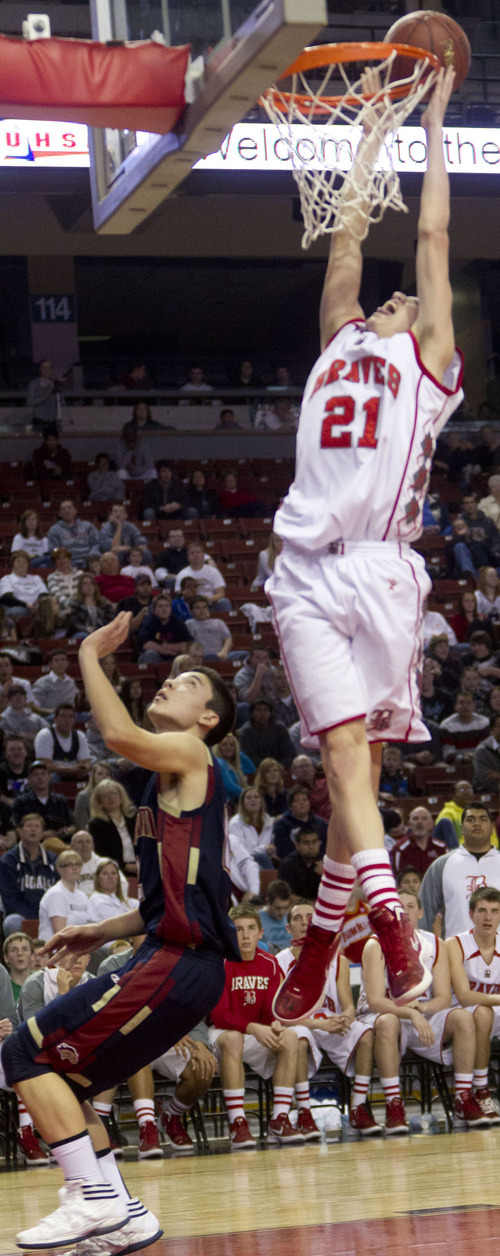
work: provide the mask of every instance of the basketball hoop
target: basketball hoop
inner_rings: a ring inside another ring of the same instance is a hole
[[[305,249],[321,235],[331,234],[346,226],[360,242],[366,237],[371,222],[380,221],[388,207],[407,213],[392,159],[392,137],[434,83],[439,66],[438,57],[426,50],[402,44],[358,42],[334,44],[307,48],[285,72],[278,82],[266,91],[260,101],[271,121],[277,126],[290,154],[294,177],[298,185],[305,228],[301,245]],[[369,118],[371,134],[379,135],[380,145],[376,167],[367,161],[352,162],[362,129]],[[369,61],[381,61],[380,73],[381,87],[374,96],[363,93],[361,70]],[[399,55],[414,62],[413,72],[407,78],[391,79],[391,73]],[[340,141],[335,138],[334,127],[341,124],[349,127],[352,133],[349,138]],[[343,222],[342,205],[348,192],[350,207],[359,211]],[[311,136],[298,136],[298,125],[311,128]],[[288,80],[291,86],[282,89],[279,84]],[[351,79],[346,67],[353,64]]]

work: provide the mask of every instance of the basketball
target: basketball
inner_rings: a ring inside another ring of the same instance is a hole
[[[454,91],[461,85],[469,71],[471,59],[471,50],[468,38],[457,22],[445,14],[433,11],[417,11],[404,16],[397,20],[384,37],[384,42],[405,44],[432,52],[437,56],[442,66],[452,65],[456,72]],[[410,57],[397,56],[391,70],[391,81],[410,77],[414,68],[414,62]]]

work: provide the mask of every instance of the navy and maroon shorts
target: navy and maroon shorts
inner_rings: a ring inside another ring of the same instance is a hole
[[[122,1082],[174,1045],[214,1008],[224,990],[224,963],[221,955],[204,948],[167,946],[149,935],[135,956],[120,970],[89,981],[53,1001],[6,1039],[2,1047],[2,1062],[8,1086],[52,1071],[64,1077],[80,1101]]]

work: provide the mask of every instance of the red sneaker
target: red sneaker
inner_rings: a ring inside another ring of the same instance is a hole
[[[193,1141],[187,1132],[179,1116],[175,1114],[172,1115],[164,1111],[161,1116],[161,1126],[169,1142],[174,1146],[177,1151],[185,1153],[190,1153],[194,1152],[194,1145]]]
[[[427,957],[427,946],[416,934],[405,911],[400,912],[384,907],[375,907],[369,913],[369,920],[381,946],[385,959],[388,982],[392,997],[397,1004],[403,1005],[416,999],[427,990],[432,980],[432,972],[424,966],[423,960]]]
[[[304,1137],[301,1132],[293,1127],[289,1119],[288,1114],[282,1114],[276,1118],[269,1121],[267,1139],[268,1143],[274,1143],[282,1145],[303,1143]]]
[[[276,1018],[287,1025],[291,1025],[313,1015],[316,1010],[322,1006],[329,968],[340,938],[340,934],[334,934],[316,925],[310,924],[298,959],[289,972],[273,1001],[273,1012]]]
[[[490,1093],[489,1089],[487,1087],[475,1090],[474,1097],[484,1116],[487,1117],[490,1125],[496,1125],[500,1124],[500,1116]]]
[[[406,1119],[406,1115],[404,1105],[400,1098],[396,1098],[386,1104],[386,1112],[385,1131],[386,1135],[396,1135],[401,1134],[405,1135],[409,1134],[409,1128]]]
[[[381,1126],[377,1124],[373,1116],[370,1104],[368,1101],[364,1104],[360,1104],[350,1109],[349,1116],[349,1124],[351,1128],[357,1131],[363,1136],[381,1135],[383,1131]]]
[[[477,1096],[472,1095],[470,1092],[466,1093],[463,1092],[455,1097],[454,1114],[455,1119],[466,1123],[467,1127],[479,1128],[484,1127],[489,1127],[491,1123],[489,1116],[484,1114],[477,1100]]]
[[[231,1148],[238,1150],[244,1148],[256,1147],[256,1141],[250,1131],[246,1118],[242,1117],[237,1117],[229,1126]]]
[[[321,1135],[319,1130],[309,1109],[301,1108],[298,1113],[298,1117],[296,1129],[301,1133],[305,1141],[316,1141],[320,1139]]]
[[[50,1161],[49,1153],[43,1150],[38,1141],[32,1125],[25,1125],[18,1130],[17,1137],[18,1147],[27,1167],[31,1167],[48,1166]]]
[[[139,1144],[138,1159],[157,1158],[163,1158],[163,1153],[159,1141],[158,1131],[153,1120],[143,1122],[139,1129]]]

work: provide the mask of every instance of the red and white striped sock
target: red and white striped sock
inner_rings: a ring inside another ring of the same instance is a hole
[[[380,1076],[380,1080],[384,1093],[386,1104],[392,1103],[391,1102],[396,1099],[400,1099],[400,1085],[399,1076],[384,1078]]]
[[[19,1124],[19,1128],[23,1128],[29,1126],[33,1124],[31,1116],[24,1104],[18,1099],[18,1108]]]
[[[364,850],[352,856],[352,863],[356,871],[360,885],[371,908],[382,907],[401,910],[401,903],[398,896],[394,876],[391,866],[388,852],[380,848],[370,850]]]
[[[106,1120],[109,1116],[112,1111],[112,1103],[105,1103],[95,1100],[94,1099],[93,1105],[95,1112],[100,1116],[102,1120]]]
[[[455,1089],[455,1098],[462,1098],[467,1096],[471,1091],[473,1079],[473,1074],[461,1074],[455,1073],[454,1077]]]
[[[189,1110],[189,1105],[184,1104],[177,1099],[176,1099],[175,1095],[165,1104],[164,1111],[168,1116],[182,1116],[185,1112]]]
[[[342,928],[345,916],[345,909],[352,890],[356,875],[351,865],[340,864],[325,855],[323,859],[323,871],[312,918],[312,923],[334,933],[338,933]]]
[[[295,1099],[298,1109],[305,1109],[310,1110],[310,1096],[309,1081],[296,1083],[295,1088]]]
[[[293,1087],[275,1086],[273,1092],[273,1101],[272,1121],[282,1115],[288,1115],[293,1095]]]
[[[355,1074],[351,1097],[351,1107],[356,1107],[365,1103],[371,1078],[368,1076]]]
[[[473,1081],[475,1090],[488,1089],[488,1068],[479,1070],[474,1068]]]
[[[154,1105],[154,1100],[142,1099],[137,1099],[133,1104],[139,1127],[140,1128],[147,1123],[154,1122],[155,1118]]]
[[[232,1090],[224,1089],[223,1091],[224,1099],[229,1119],[230,1125],[238,1118],[245,1117],[244,1106],[244,1088]]]

